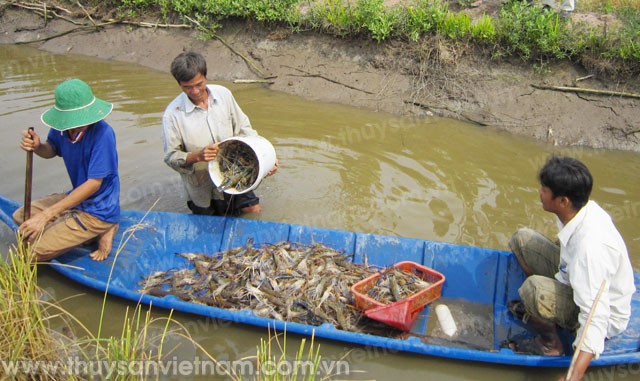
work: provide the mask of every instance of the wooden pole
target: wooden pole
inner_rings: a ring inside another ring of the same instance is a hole
[[[571,381],[574,366],[577,359],[581,350],[586,333],[591,321],[598,303],[603,292],[606,284],[606,280],[603,280],[597,295],[594,301],[586,321],[581,333],[578,344],[574,352],[566,377],[565,376],[566,381]]]
[[[31,207],[32,185],[33,156],[33,151],[27,151],[26,168],[25,178],[24,207],[23,222],[29,219],[31,215]],[[29,134],[35,129],[31,126],[28,130]]]

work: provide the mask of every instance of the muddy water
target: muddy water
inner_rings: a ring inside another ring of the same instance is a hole
[[[592,197],[611,213],[627,243],[636,269],[640,269],[640,232],[637,222],[640,211],[640,155],[631,153],[556,147],[449,120],[402,118],[339,105],[313,103],[252,85],[228,84],[255,128],[275,145],[280,161],[280,171],[263,182],[257,191],[265,210],[258,219],[365,232],[436,240],[504,249],[511,233],[519,226],[529,226],[551,235],[555,230],[553,217],[541,210],[537,194],[536,171],[551,153],[571,155],[583,160],[591,169],[596,181]],[[107,118],[117,133],[124,208],[146,209],[155,204],[155,210],[186,212],[179,179],[162,161],[161,112],[179,90],[170,74],[132,65],[69,55],[53,55],[26,47],[0,46],[0,140],[0,194],[19,200],[23,198],[25,153],[18,148],[19,131],[33,125],[41,135],[47,134],[38,117],[52,102],[52,90],[62,79],[78,76],[92,85],[97,96],[115,103],[115,111]],[[524,380],[555,379],[560,371],[519,369],[513,367],[465,363],[388,352],[321,341],[321,352],[325,359],[347,359],[352,373],[343,379]],[[209,352],[221,360],[231,361],[252,355],[265,330],[178,314],[177,318]],[[96,329],[102,302],[101,294],[76,285],[43,267],[39,282],[59,300],[73,297],[63,303],[91,329]],[[35,159],[33,197],[68,189],[69,183],[61,161]],[[133,303],[110,299],[104,329],[119,336],[124,313]],[[601,368],[592,374],[603,379],[624,379],[640,369]],[[181,345],[175,352],[178,359],[190,359],[197,355],[196,349]],[[0,228],[3,252],[13,237],[7,228]],[[297,347],[297,337],[290,336],[290,348]],[[154,311],[154,316],[164,316],[166,311]]]

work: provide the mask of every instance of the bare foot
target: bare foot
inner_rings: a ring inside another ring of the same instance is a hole
[[[562,344],[559,339],[554,342],[545,342],[541,336],[536,336],[534,340],[537,345],[544,356],[560,356],[564,355],[564,350],[563,352]]]
[[[98,249],[90,254],[90,257],[94,260],[98,261],[102,261],[107,258],[112,248],[112,245],[115,234],[117,232],[119,225],[115,223],[111,228],[102,234],[98,238]]]

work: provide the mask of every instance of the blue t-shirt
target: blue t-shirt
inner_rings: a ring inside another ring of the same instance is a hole
[[[90,214],[105,222],[114,223],[119,222],[120,212],[120,206],[119,202],[120,190],[115,132],[109,124],[104,121],[99,121],[86,129],[82,138],[74,143],[70,141],[67,134],[53,129],[49,131],[47,141],[53,148],[56,154],[62,157],[74,189],[89,179],[102,179],[102,183],[99,189],[86,200],[73,208],[78,209]]]

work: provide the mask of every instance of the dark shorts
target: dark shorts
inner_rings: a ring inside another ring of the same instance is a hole
[[[251,206],[259,204],[259,199],[253,191],[242,194],[234,195],[224,194],[224,200],[211,200],[210,206],[206,208],[196,206],[192,201],[188,201],[187,205],[193,214],[204,215],[229,216],[237,216],[241,214],[241,209]]]

